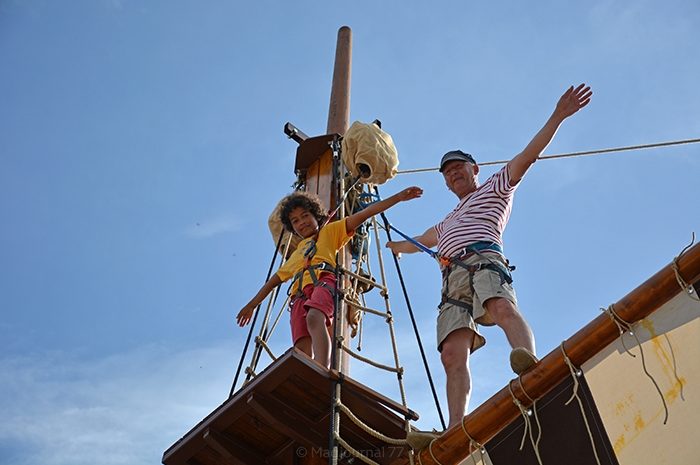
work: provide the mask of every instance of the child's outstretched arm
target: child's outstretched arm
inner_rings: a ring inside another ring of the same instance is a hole
[[[412,186],[401,191],[383,200],[371,204],[364,209],[346,218],[346,229],[348,232],[353,231],[369,218],[374,215],[381,213],[389,208],[402,201],[405,201],[420,197],[423,192],[421,188],[414,186]]]
[[[249,303],[244,306],[242,310],[238,314],[236,319],[239,326],[245,326],[251,319],[255,309],[265,298],[270,292],[282,283],[282,280],[275,273],[261,288],[257,294],[253,297]]]

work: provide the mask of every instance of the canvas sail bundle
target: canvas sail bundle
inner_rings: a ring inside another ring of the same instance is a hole
[[[281,200],[273,210],[268,219],[268,225],[272,238],[274,244],[277,245],[279,240],[279,245],[278,249],[279,253],[288,258],[298,245],[301,239],[300,237],[285,230],[280,218],[281,206]],[[281,241],[280,240],[280,234],[283,234]],[[289,247],[287,250],[287,243],[289,243]],[[287,253],[285,254],[285,248]]]
[[[391,136],[382,130],[376,122],[368,124],[355,121],[344,135],[342,142],[342,160],[354,177],[362,177],[364,182],[372,184],[382,184],[396,175],[399,163],[397,150]]]

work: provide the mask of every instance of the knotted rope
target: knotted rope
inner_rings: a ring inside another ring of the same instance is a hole
[[[657,382],[647,369],[642,345],[639,339],[633,330],[631,324],[622,319],[614,310],[614,305],[612,304],[606,309],[601,308],[612,320],[617,326],[620,332],[620,339],[626,352],[632,357],[637,357],[629,351],[625,345],[623,336],[625,332],[629,332],[635,339],[640,350],[641,360],[644,373],[652,382],[661,398],[665,413],[663,424],[666,425],[668,418],[668,408],[663,394]]]
[[[462,429],[465,434],[470,442],[470,448],[474,448],[474,449],[479,451],[480,456],[480,460],[482,464],[484,463],[483,446],[478,442],[474,439],[472,437],[468,432],[466,428],[464,418],[463,418],[461,422]],[[478,465],[474,456],[474,453],[470,454],[473,461],[474,465]]]
[[[564,346],[564,341],[562,341],[560,347],[564,360],[568,367],[573,381],[573,390],[572,395],[566,403],[565,401],[565,405],[569,405],[574,398],[576,398],[586,427],[597,464],[601,465],[597,452],[594,440],[588,421],[581,398],[579,397],[578,392],[579,383],[578,378],[580,370],[576,369],[566,353]]]
[[[673,270],[675,274],[676,279],[679,285],[686,295],[693,300],[700,302],[700,298],[695,291],[692,285],[687,283],[683,278],[680,273],[678,261],[683,254],[692,246],[695,241],[695,234],[693,231],[691,242],[682,250],[678,256],[674,257],[671,265]]]
[[[532,426],[530,418],[530,412],[519,400],[514,393],[511,386],[511,382],[507,385],[513,401],[513,402],[519,410],[524,422],[524,431],[519,450],[522,451],[524,447],[526,437],[529,435],[532,446],[539,464],[543,465],[539,451],[539,442],[541,435],[541,428],[536,411],[535,401],[530,398],[522,387],[522,382],[520,383],[521,387],[521,390],[532,404],[535,417],[538,429],[538,437],[537,441],[534,440]]]

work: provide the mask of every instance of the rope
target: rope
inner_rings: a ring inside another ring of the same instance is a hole
[[[331,418],[328,438],[330,455],[329,460],[329,465],[337,465],[339,457],[340,414],[335,404],[341,400],[342,384],[344,378],[342,354],[337,353],[342,342],[342,324],[344,320],[340,307],[340,293],[335,291],[334,296],[332,332],[333,336],[331,347],[330,367],[338,371],[340,375],[333,383],[332,390],[332,400],[329,405]],[[345,186],[344,177],[340,176],[341,169],[340,156],[340,146],[338,138],[334,137],[331,147],[333,154],[333,175],[337,196],[341,197]],[[336,263],[344,264],[344,254],[336,253]],[[336,265],[335,272],[336,282],[342,282],[339,267]],[[345,217],[345,209],[341,208],[340,213],[341,218]],[[344,201],[338,203],[337,207],[344,206]]]
[[[595,155],[637,150],[673,146],[687,144],[692,144],[700,142],[700,138],[690,139],[673,141],[656,143],[621,147],[595,150],[574,152],[551,155],[545,155],[538,157],[538,160],[556,159]],[[418,168],[420,169],[400,170],[396,174],[406,174],[435,171],[439,171],[439,168]],[[499,165],[506,164],[511,160],[501,160],[488,162],[479,163],[480,166]]]
[[[565,401],[565,405],[569,405],[572,400],[576,398],[580,408],[581,414],[583,418],[589,437],[596,461],[598,465],[601,465],[597,452],[594,439],[591,431],[581,398],[579,397],[578,392],[579,383],[578,378],[580,371],[576,369],[566,353],[564,346],[564,341],[562,341],[560,348],[564,358],[564,360],[568,367],[574,384],[573,387],[573,391],[572,395],[566,403]]]
[[[258,315],[260,306],[258,306],[254,314],[246,340],[239,364],[230,390],[229,397],[233,396],[240,372],[247,352]],[[270,279],[275,262],[277,258],[277,254],[283,238],[284,232],[284,228],[280,233],[267,274],[266,281]]]
[[[608,315],[618,328],[620,341],[627,354],[636,359],[636,356],[630,352],[626,345],[623,337],[624,333],[628,330],[632,333],[631,326],[625,321],[618,317],[614,311],[609,311],[600,307],[600,310],[608,314]]]
[[[280,293],[281,285],[275,288],[268,300],[268,302],[261,325],[260,334],[262,340],[267,341],[271,335],[274,328],[270,329],[268,328],[271,312],[274,307],[275,306]],[[257,344],[256,347],[251,357],[251,362],[250,364],[251,368],[256,369],[259,362],[262,351]],[[291,237],[290,235],[286,245],[285,252],[282,254],[285,258],[291,242]],[[280,313],[283,311],[281,308]]]
[[[398,347],[393,322],[393,314],[391,308],[388,292],[383,291],[379,293],[383,296],[387,316],[386,319],[390,335],[393,357],[394,355],[394,364],[397,370],[397,380],[401,397],[402,405],[407,408],[407,401],[403,378],[403,369],[399,360]],[[376,216],[373,216],[371,222],[374,235],[380,275],[383,286],[386,290],[387,282],[382,250],[380,245],[379,230]],[[409,417],[404,417],[404,428],[407,434],[411,428]],[[410,465],[414,465],[413,452],[409,451],[409,458]],[[370,272],[369,265],[368,259],[368,272]],[[363,304],[365,302],[363,293]]]
[[[359,310],[379,316],[383,317],[388,321],[392,319],[392,316],[384,312],[374,309],[365,306],[353,301],[349,298],[347,296],[343,296],[343,301],[348,304],[351,304]]]
[[[623,333],[622,328],[625,328],[625,332],[629,332],[635,339],[640,350],[641,360],[644,373],[652,382],[658,393],[661,398],[665,413],[663,424],[666,425],[668,418],[668,408],[663,394],[657,382],[647,369],[642,345],[639,339],[632,329],[631,325],[620,317],[614,310],[614,305],[612,304],[606,309],[600,309],[609,315],[613,320],[621,331],[620,335],[621,341],[623,338]],[[625,347],[628,354],[635,358],[635,356],[628,351]]]
[[[465,421],[466,417],[464,417],[461,422],[462,429],[465,434],[470,442],[470,448],[476,449],[473,452],[479,451],[480,457],[480,461],[482,464],[484,463],[483,446],[478,442],[474,439],[472,437],[468,432],[465,425]],[[478,465],[475,458],[474,453],[470,454],[473,461],[474,465]]]
[[[313,240],[314,244],[318,238],[318,235],[321,229],[327,225],[331,220],[338,212],[343,205],[346,199],[350,193],[360,182],[362,178],[358,177],[352,185],[346,190],[344,194],[341,198],[337,203],[335,208],[328,214],[326,219],[323,224],[319,226]]]
[[[428,253],[432,257],[439,261],[440,257],[437,252],[436,252],[422,244],[413,238],[404,233],[386,221],[385,222],[384,230],[388,230],[389,229],[393,230],[407,241],[413,245],[421,251]],[[372,195],[377,199],[376,201],[382,200],[378,193],[378,191],[375,187],[376,194]],[[366,204],[369,205],[375,202],[371,202]],[[382,214],[383,219],[385,215]]]
[[[250,367],[246,367],[245,372],[250,378],[251,379],[252,379],[258,376],[257,375],[252,367],[248,366]],[[246,383],[250,380],[249,379],[245,381],[247,382]]]
[[[425,352],[415,318],[401,270],[397,256],[392,254],[393,259],[404,297],[409,315],[422,359],[433,397],[436,408],[443,430],[446,429],[446,425],[430,370]],[[385,230],[388,240],[391,241],[391,234],[389,228],[389,222],[385,214],[381,213],[381,217],[384,223]],[[379,195],[378,190],[375,186],[375,192]]]
[[[287,296],[279,311],[275,320],[269,330],[267,336],[266,340],[270,340],[269,339],[274,332],[276,328],[276,327],[280,320],[282,315],[287,307],[288,304],[292,296],[288,295]]]
[[[524,422],[524,431],[519,450],[522,451],[524,447],[526,437],[529,435],[532,446],[539,464],[543,465],[539,451],[539,435],[537,443],[535,442],[532,433],[532,425],[529,416],[529,412],[515,395],[511,387],[511,382],[509,382],[508,387],[513,402],[519,410]],[[538,428],[540,428],[539,424],[539,420],[537,420]],[[533,409],[534,407],[534,401],[533,403]]]
[[[256,336],[255,340],[256,344],[260,345],[268,354],[272,359],[274,361],[278,360],[277,359],[277,358],[266,343],[260,336]]]
[[[339,347],[350,355],[359,360],[369,364],[377,368],[392,372],[399,373],[403,373],[403,368],[401,367],[396,368],[381,364],[377,362],[353,352],[350,348],[343,344]]]
[[[424,252],[429,254],[429,255],[439,261],[439,256],[436,252],[429,248],[425,246],[413,238],[407,235],[396,228],[392,224],[387,223],[385,227],[393,230],[409,242],[420,250]]]
[[[335,435],[335,440],[347,451],[352,455],[368,465],[380,465],[379,463],[372,460],[352,447],[338,435]]]
[[[522,379],[520,376],[517,378],[520,386],[521,391],[532,405],[532,412],[535,419],[538,430],[537,438],[533,443],[532,432],[532,428],[530,432],[530,438],[534,448],[539,457],[539,445],[541,438],[542,434],[542,430],[537,411],[536,400],[532,399],[526,391],[522,383]]]
[[[674,257],[672,264],[672,268],[675,274],[677,281],[681,288],[692,300],[700,302],[700,297],[696,294],[692,285],[687,283],[681,276],[679,268],[678,261],[683,254],[692,246],[695,241],[695,233],[693,232],[690,244],[689,244],[682,250],[678,256]]]
[[[340,402],[336,403],[337,408],[347,415],[354,423],[364,431],[376,439],[378,439],[388,444],[399,446],[405,446],[407,443],[406,439],[397,439],[389,437],[373,429],[361,420],[346,406]]]
[[[438,439],[436,438],[429,443],[428,450],[431,457],[435,464],[439,465],[443,465],[435,456],[432,450],[432,447],[433,443]]]
[[[341,272],[357,280],[373,286],[376,287],[385,292],[388,292],[388,290],[385,286],[375,282],[368,278],[360,275],[350,270],[341,267]]]

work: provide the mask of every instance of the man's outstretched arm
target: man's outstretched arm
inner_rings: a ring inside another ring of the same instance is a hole
[[[508,164],[511,185],[517,184],[522,178],[529,168],[537,159],[551,141],[560,125],[564,120],[578,111],[589,103],[592,95],[590,87],[582,83],[576,89],[572,86],[561,96],[552,114],[541,129],[533,138],[521,153],[515,156]]]

